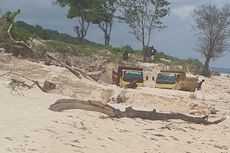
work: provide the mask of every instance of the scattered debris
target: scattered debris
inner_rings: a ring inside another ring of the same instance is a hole
[[[0,48],[0,52],[5,52],[5,49],[4,48]]]
[[[211,114],[215,114],[219,111],[214,108],[214,107],[210,107],[208,108]]]

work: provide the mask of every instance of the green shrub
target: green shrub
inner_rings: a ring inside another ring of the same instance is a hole
[[[116,47],[111,49],[112,52],[115,53],[123,53],[124,51],[128,51],[128,53],[133,53],[134,51],[130,45],[124,45],[126,46]]]
[[[34,38],[36,37],[32,34],[24,30],[25,29],[18,28],[15,26],[14,25],[11,31],[12,37],[17,40],[21,40],[26,41],[30,39],[30,38]]]
[[[100,51],[104,48],[103,46],[89,43],[90,44],[85,43],[79,44],[75,44],[67,43],[60,41],[52,40],[48,40],[50,41],[46,41],[46,45],[47,45],[49,51],[52,52],[69,52],[78,54],[83,55],[87,55],[100,54]]]

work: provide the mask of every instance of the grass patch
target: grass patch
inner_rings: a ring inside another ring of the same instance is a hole
[[[77,44],[75,45],[70,43],[66,43],[61,41],[54,40],[50,40],[45,42],[46,46],[47,44],[47,50],[50,52],[69,52],[82,55],[91,55],[98,54],[102,53],[102,51],[105,47],[101,45],[99,45],[88,43]]]
[[[161,58],[163,58],[171,61],[170,65],[172,66],[183,65],[195,65],[197,67],[201,67],[204,65],[197,59],[181,59],[167,55],[162,52],[161,52],[157,54],[155,58],[155,60],[159,62]]]

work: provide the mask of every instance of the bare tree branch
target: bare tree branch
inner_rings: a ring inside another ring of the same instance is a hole
[[[196,50],[200,53],[205,56],[205,62],[202,74],[205,76],[209,76],[209,63],[211,59],[215,59],[223,55],[223,53],[227,51],[229,49],[230,43],[229,39],[230,37],[230,5],[228,5],[220,9],[218,9],[216,5],[208,4],[207,5],[203,5],[199,8],[195,10],[193,15],[194,25],[193,27],[196,34],[196,37],[198,41],[198,46]]]

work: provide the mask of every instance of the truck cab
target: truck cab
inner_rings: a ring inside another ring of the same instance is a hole
[[[129,84],[132,83],[136,83],[137,85],[137,87],[143,87],[144,85],[143,73],[143,69],[138,67],[131,67],[123,66],[119,66],[117,71],[113,71],[112,80],[113,80],[113,84],[116,84],[117,86],[124,87]]]
[[[157,75],[155,87],[157,88],[168,89],[172,89],[188,91],[195,91],[198,82],[198,78],[196,77],[188,77],[186,76],[186,72],[182,71],[177,71],[163,70]]]

